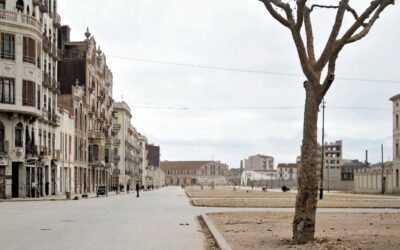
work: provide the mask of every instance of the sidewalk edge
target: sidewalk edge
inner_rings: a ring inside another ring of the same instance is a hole
[[[223,236],[218,230],[212,221],[207,215],[208,214],[203,214],[201,215],[210,231],[218,245],[222,250],[232,250],[232,249]]]

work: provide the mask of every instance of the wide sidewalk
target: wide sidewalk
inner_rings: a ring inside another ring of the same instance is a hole
[[[241,211],[280,211],[293,212],[293,209],[284,209],[276,208],[268,209],[228,208],[204,208],[191,206],[187,197],[181,187],[169,187],[163,189],[147,192],[142,192],[140,198],[136,198],[135,194],[119,195],[74,201],[64,201],[10,202],[0,203],[0,249],[38,249],[43,250],[52,249],[82,249],[87,250],[94,249],[98,250],[107,249],[155,249],[170,250],[189,249],[194,250],[203,249],[203,235],[196,220],[196,216],[210,212]],[[372,209],[320,209],[321,212],[397,212],[400,210]]]

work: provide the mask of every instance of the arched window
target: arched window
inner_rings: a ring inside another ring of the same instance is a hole
[[[15,128],[15,147],[22,147],[23,145],[23,125],[20,123],[18,123]]]
[[[22,0],[18,0],[16,3],[16,7],[17,11],[23,13],[24,9],[24,1]]]
[[[5,147],[4,143],[5,139],[5,129],[3,123],[0,122],[0,153],[5,152]]]

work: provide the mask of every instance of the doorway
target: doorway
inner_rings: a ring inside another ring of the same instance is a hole
[[[19,196],[19,167],[20,163],[14,162],[12,164],[12,198],[18,198]]]
[[[6,181],[5,168],[4,166],[0,166],[0,199],[5,199],[5,187]]]
[[[52,168],[51,171],[51,193],[52,195],[56,195],[56,169]]]

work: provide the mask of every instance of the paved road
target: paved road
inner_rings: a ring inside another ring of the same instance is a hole
[[[165,189],[149,192],[144,192],[139,199],[132,194],[75,201],[11,202],[0,203],[0,249],[30,249],[34,250],[61,249],[87,250],[94,249],[99,250],[138,249],[142,250],[153,249],[171,250],[188,249],[192,250],[203,249],[202,234],[199,229],[196,220],[196,216],[208,212],[235,211],[281,211],[292,212],[294,209],[264,209],[200,208],[192,207],[182,189],[177,187],[170,187]],[[335,212],[339,211],[346,212],[396,212],[400,210],[352,209],[320,209],[321,212]]]

